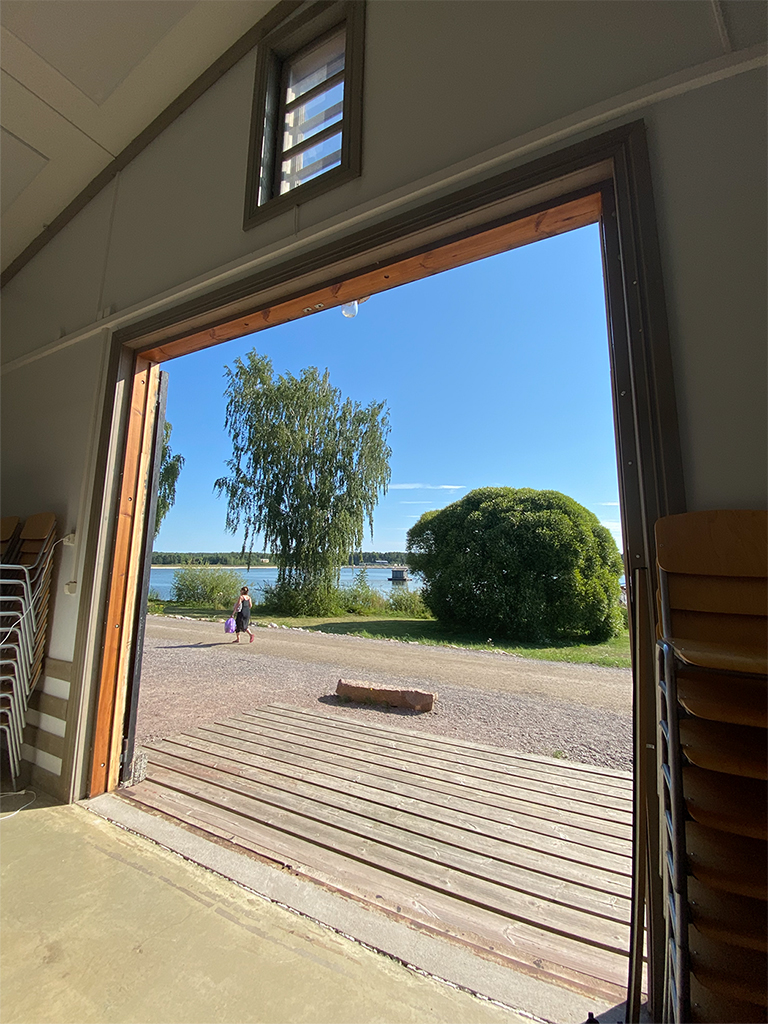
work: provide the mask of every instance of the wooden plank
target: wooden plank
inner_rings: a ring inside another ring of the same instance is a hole
[[[175,766],[163,758],[163,754],[187,761],[189,767],[179,769],[194,772],[195,766],[201,765],[256,782],[282,793],[294,793],[408,831],[428,839],[432,838],[485,857],[491,857],[514,867],[520,867],[552,880],[568,882],[624,899],[629,896],[629,879],[624,876],[516,843],[512,829],[499,827],[499,834],[489,835],[483,831],[474,831],[460,818],[447,815],[442,819],[424,813],[424,805],[418,800],[388,799],[385,794],[349,784],[327,785],[327,779],[316,773],[293,773],[262,758],[252,758],[251,764],[243,764],[218,752],[186,747],[172,741],[161,741],[147,745],[150,763],[160,763],[170,767]]]
[[[160,372],[158,364],[154,364],[146,370],[145,399],[137,476],[132,503],[132,518],[129,555],[126,568],[125,595],[122,614],[124,624],[134,624],[138,583],[141,566],[142,543],[145,526],[145,517],[149,494],[151,461]],[[107,790],[114,790],[119,780],[128,679],[133,643],[133,629],[122,629],[117,661],[113,715],[107,777]]]
[[[534,801],[485,792],[464,782],[454,773],[444,773],[434,769],[430,774],[410,772],[411,785],[420,785],[423,794],[432,791],[436,800],[443,800],[445,795],[464,797],[470,792],[475,806],[490,817],[499,812],[525,814],[530,821],[555,822],[567,827],[574,821],[574,814],[566,808],[544,807]],[[309,746],[298,743],[289,745],[289,749],[310,756],[324,754],[353,767],[358,764],[385,779],[403,779],[403,766],[398,767],[392,758],[386,766],[381,764],[380,759],[364,754],[342,753],[331,744],[316,741]],[[602,822],[597,819],[583,819],[577,815],[584,833],[584,845],[597,845],[606,843],[609,849],[623,850],[630,837],[630,829],[623,825],[608,821]],[[257,748],[266,744],[281,752],[289,742],[281,734],[275,738],[248,733],[226,724],[200,726],[203,733],[228,737],[238,742],[251,743]]]
[[[630,805],[626,796],[596,795],[593,789],[573,790],[561,783],[543,783],[529,778],[524,771],[519,770],[513,775],[477,766],[468,755],[439,756],[431,753],[429,747],[415,748],[406,741],[368,739],[365,735],[347,736],[342,725],[338,729],[331,725],[305,727],[298,720],[286,721],[257,711],[236,716],[231,720],[239,722],[242,728],[266,729],[290,735],[307,743],[330,737],[340,750],[365,751],[378,757],[395,755],[401,761],[412,765],[439,768],[447,772],[458,772],[463,776],[480,780],[481,788],[491,792],[528,791],[543,803],[555,805],[563,799],[572,801],[574,807],[583,806],[584,813],[600,818],[629,821]]]
[[[348,751],[357,756],[366,755],[380,760],[385,758],[403,769],[422,775],[454,776],[465,785],[471,785],[480,792],[497,795],[518,795],[525,799],[534,801],[541,806],[564,809],[587,816],[595,820],[629,824],[631,818],[624,806],[617,808],[612,805],[612,797],[603,797],[605,807],[597,794],[586,794],[582,796],[564,795],[552,786],[528,781],[522,777],[512,780],[505,780],[497,773],[484,772],[458,761],[430,757],[426,752],[419,755],[401,749],[397,744],[356,741],[344,742],[341,736],[337,742],[332,730],[299,730],[294,726],[275,721],[251,724],[243,715],[226,720],[243,731],[261,735],[265,732],[274,736],[288,736],[307,745],[319,742],[333,742],[335,749],[342,753]]]
[[[257,305],[244,315],[170,341],[164,341],[143,353],[147,359],[160,362],[254,333],[266,328],[298,319],[322,309],[328,309],[448,270],[598,221],[601,213],[601,194],[596,193],[567,202],[413,256],[288,299],[275,305]]]
[[[126,586],[130,560],[134,506],[138,484],[138,477],[148,384],[149,361],[137,356],[135,367],[126,433],[123,473],[111,567],[111,576],[105,623],[105,630],[89,787],[89,796],[93,797],[106,791],[109,777],[109,765],[115,714],[118,662],[124,634],[130,635],[133,624],[125,619]]]
[[[416,739],[403,732],[389,736],[379,735],[366,728],[350,729],[346,723],[332,720],[308,722],[299,714],[289,715],[261,708],[235,716],[237,720],[245,722],[251,719],[261,722],[268,721],[282,728],[291,728],[310,736],[332,736],[338,739],[338,744],[398,750],[421,761],[426,757],[449,765],[457,763],[483,778],[503,784],[531,786],[541,792],[562,793],[575,800],[595,802],[596,785],[593,781],[578,778],[574,784],[565,776],[554,777],[537,771],[535,767],[486,761],[483,757],[476,756],[469,745],[465,749],[458,745],[453,748],[435,745],[428,739]],[[611,789],[599,785],[601,804],[608,800],[611,807],[626,811],[631,810],[631,791]]]
[[[567,872],[571,861],[578,871],[585,864],[605,875],[605,886],[618,886],[622,893],[630,873],[629,843],[625,857],[604,850],[585,847],[579,844],[580,830],[574,830],[574,838],[538,833],[521,827],[513,821],[499,821],[479,815],[471,797],[456,801],[444,798],[436,803],[422,799],[420,791],[409,784],[408,779],[385,781],[367,773],[296,756],[276,758],[268,751],[255,754],[186,734],[169,740],[147,744],[148,748],[188,752],[189,758],[195,758],[200,753],[211,754],[217,761],[223,758],[244,768],[265,768],[290,780],[307,781],[329,790],[351,795],[362,794],[366,800],[386,807],[407,810],[417,806],[423,816],[463,829],[471,836],[496,838],[520,847],[523,852],[533,851],[547,863],[550,858]]]
[[[626,952],[629,926],[615,920],[527,894],[516,892],[514,888],[491,882],[428,857],[429,844],[421,844],[421,855],[385,843],[381,836],[391,837],[386,826],[372,824],[366,828],[353,816],[338,812],[321,820],[320,815],[310,818],[312,807],[302,805],[291,810],[269,804],[262,797],[251,795],[245,796],[222,783],[185,775],[152,765],[148,771],[148,780],[202,799],[217,807],[226,808],[249,819],[265,823],[290,835],[308,839],[324,848],[338,851],[361,862],[382,868],[397,876],[414,880],[430,889],[456,894],[464,901],[497,912],[503,912],[513,920],[522,921],[557,935],[575,937],[592,946],[613,952]]]
[[[511,930],[509,918],[469,905],[437,891],[427,891],[408,878],[394,878],[386,872],[351,860],[333,849],[323,849],[310,842],[289,836],[259,823],[247,821],[226,808],[214,807],[199,799],[145,781],[120,793],[124,798],[170,815],[183,823],[213,833],[271,860],[360,902],[368,903],[400,920],[406,918],[421,931],[458,940],[490,958],[535,977],[591,995],[601,994],[607,999],[621,1001],[626,975],[626,956],[591,947],[586,955],[583,945],[573,938],[545,934],[519,921]]]
[[[556,776],[571,778],[575,773],[581,778],[588,779],[595,785],[604,785],[622,790],[632,789],[632,772],[613,769],[527,754],[477,742],[461,741],[409,728],[407,733],[401,728],[383,726],[377,723],[361,723],[346,719],[342,724],[337,716],[295,706],[272,703],[260,709],[266,711],[278,711],[292,717],[299,717],[305,720],[316,719],[368,734],[373,733],[393,737],[421,739],[442,748],[456,752],[472,751],[502,763],[527,768],[534,767],[538,770]]]
[[[591,945],[614,952],[626,952],[629,932],[628,926],[603,914],[576,908],[516,889],[512,886],[488,881],[429,855],[432,844],[412,842],[412,850],[397,848],[396,830],[380,823],[364,821],[342,811],[318,814],[316,806],[307,801],[296,801],[293,809],[268,803],[261,794],[242,795],[247,784],[218,777],[215,782],[204,777],[207,770],[200,768],[196,777],[152,765],[147,767],[147,779],[195,797],[282,830],[286,834],[308,840],[324,848],[338,851],[363,863],[373,864],[401,877],[411,879],[430,889],[453,894],[472,904],[507,914],[511,920],[521,921],[559,935],[578,937]]]
[[[575,799],[586,799],[596,792],[609,797],[619,808],[631,810],[632,794],[630,787],[616,788],[599,783],[594,779],[577,776],[573,778],[569,772],[556,776],[549,772],[540,770],[535,763],[519,764],[512,759],[490,758],[474,750],[471,744],[442,744],[429,738],[413,737],[406,732],[386,733],[373,727],[355,725],[339,719],[327,718],[312,722],[297,709],[292,713],[274,712],[267,707],[235,716],[240,720],[268,717],[273,721],[292,722],[312,733],[319,729],[344,741],[362,741],[409,751],[421,758],[424,754],[451,762],[474,767],[490,778],[513,781],[520,779],[552,787],[548,792],[570,791]]]
[[[400,812],[366,814],[365,800],[337,797],[333,803],[317,801],[316,794],[300,786],[284,787],[279,779],[270,781],[267,777],[249,778],[243,773],[231,773],[224,766],[210,767],[200,761],[192,762],[163,751],[155,751],[148,764],[147,778],[156,781],[158,767],[198,780],[204,780],[230,792],[252,798],[273,808],[290,812],[312,823],[324,823],[353,835],[372,839],[389,847],[419,857],[422,861],[448,867],[481,881],[588,913],[613,922],[629,923],[629,904],[627,898],[511,863],[495,851],[480,853],[456,842],[457,836],[446,828],[419,828],[424,821],[416,815]]]
[[[250,756],[264,756],[294,772],[305,766],[328,777],[349,781],[355,785],[365,785],[367,789],[417,799],[433,813],[461,814],[487,830],[495,828],[514,828],[521,837],[531,836],[531,845],[548,841],[555,852],[572,847],[578,851],[583,846],[582,859],[601,864],[611,870],[623,873],[629,870],[629,841],[594,833],[573,823],[572,817],[566,822],[535,816],[503,808],[499,809],[483,804],[476,800],[473,793],[463,788],[447,785],[431,790],[422,789],[404,774],[392,769],[348,760],[344,763],[334,756],[309,756],[288,751],[282,746],[272,747],[241,741],[228,735],[223,729],[215,732],[202,729],[190,731],[184,738],[189,741],[190,737],[211,743],[228,751],[230,756],[244,759]]]

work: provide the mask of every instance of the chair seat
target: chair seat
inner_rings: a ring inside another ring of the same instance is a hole
[[[763,729],[768,728],[768,692],[765,679],[750,675],[731,676],[723,673],[698,671],[694,669],[681,669],[677,674],[678,699],[685,709],[694,716],[717,722],[756,727]]]
[[[718,890],[762,900],[768,900],[768,845],[762,840],[725,833],[690,821],[685,824],[685,841],[689,870],[695,879]]]
[[[763,1007],[768,1006],[768,992],[765,984],[768,973],[768,960],[765,953],[753,950],[735,947],[727,943],[719,942],[704,935],[692,926],[689,930],[689,951],[692,973],[704,987],[715,993]],[[733,1016],[727,1019],[733,1022]]]
[[[672,647],[677,657],[687,665],[719,671],[763,675],[768,674],[768,635],[765,644],[744,644],[711,642],[700,640],[665,638],[666,642]]]
[[[733,834],[764,840],[768,839],[768,788],[762,780],[738,777],[690,766],[683,769],[683,788],[686,807],[692,818],[701,824]]]
[[[765,1007],[752,1003],[721,995],[703,986],[696,977],[692,976],[690,980],[691,1011],[690,1016],[691,1024],[705,1024],[705,1022],[716,1022],[737,1021],[741,1024],[764,1024],[768,1019]]]
[[[765,780],[768,776],[768,765],[766,761],[766,748],[768,744],[768,733],[765,729],[705,720],[700,718],[680,719],[679,726],[681,746],[688,759],[698,767],[727,774]]]
[[[765,900],[737,895],[703,884],[694,877],[689,877],[688,882],[689,916],[691,921],[701,933],[713,939],[735,946],[753,949],[763,953],[768,952],[768,904]]]

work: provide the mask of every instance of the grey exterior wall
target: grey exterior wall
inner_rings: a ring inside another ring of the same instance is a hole
[[[79,527],[78,544],[58,573],[50,654],[64,663],[72,661],[80,598],[61,589],[82,561],[99,410],[103,404],[109,330],[343,231],[353,221],[358,228],[422,200],[640,117],[648,127],[689,508],[760,507],[766,504],[766,65],[754,48],[766,39],[762,3],[723,4],[734,54],[725,54],[709,2],[540,2],[371,0],[368,7],[362,177],[293,211],[243,232],[242,213],[255,53],[249,54],[151,144],[3,289],[4,431],[2,512],[25,515],[49,507],[60,517],[62,533]]]

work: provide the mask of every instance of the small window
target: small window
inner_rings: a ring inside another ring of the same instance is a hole
[[[244,225],[246,229],[360,174],[361,140],[362,58],[364,0],[349,2],[313,3],[264,38],[258,51]]]

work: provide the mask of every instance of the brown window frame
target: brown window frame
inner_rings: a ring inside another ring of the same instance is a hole
[[[359,176],[362,168],[362,109],[365,0],[320,0],[305,8],[264,37],[258,46],[247,172],[243,229],[247,230]],[[291,60],[337,31],[343,26],[346,31],[343,111],[341,121],[341,164],[280,195],[277,184],[283,150],[280,140],[285,100],[285,72]],[[264,191],[268,197],[259,201]]]

